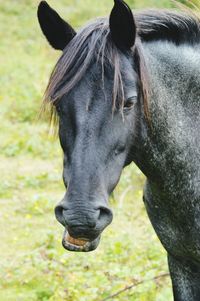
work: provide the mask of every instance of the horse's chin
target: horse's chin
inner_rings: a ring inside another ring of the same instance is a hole
[[[70,236],[67,230],[65,230],[64,233],[63,237],[62,244],[65,249],[69,251],[80,252],[89,252],[95,250],[99,244],[100,240],[100,236],[99,236],[95,239],[92,241],[91,241],[84,239],[77,239]]]

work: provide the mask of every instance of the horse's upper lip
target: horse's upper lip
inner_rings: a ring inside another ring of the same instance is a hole
[[[74,238],[70,236],[67,230],[65,230],[64,233],[63,237],[62,244],[64,248],[70,251],[81,252],[88,252],[96,249],[98,245],[100,240],[100,236],[99,236],[95,239],[91,241],[85,238]]]

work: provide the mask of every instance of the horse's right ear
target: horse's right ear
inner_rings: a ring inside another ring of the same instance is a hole
[[[63,50],[66,46],[73,38],[76,34],[76,33],[73,28],[58,15],[58,13],[49,6],[46,1],[41,1],[38,7],[38,11],[37,12],[39,23],[43,33],[52,47],[59,50]]]

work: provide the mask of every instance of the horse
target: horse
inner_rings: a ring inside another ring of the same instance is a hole
[[[190,11],[149,10],[133,13],[128,5],[123,0],[114,0],[114,5],[109,17],[96,19],[77,32],[53,9],[43,0],[38,6],[38,18],[43,33],[52,47],[63,52],[52,73],[45,93],[44,104],[51,106],[52,118],[57,116],[59,137],[64,156],[63,171],[63,180],[66,187],[66,192],[62,200],[55,209],[56,218],[65,228],[62,244],[66,250],[88,252],[97,248],[102,231],[111,223],[113,216],[108,201],[110,195],[118,183],[123,168],[134,161],[146,177],[143,199],[148,215],[158,237],[167,252],[169,268],[175,301],[200,301],[200,120],[200,19]]]

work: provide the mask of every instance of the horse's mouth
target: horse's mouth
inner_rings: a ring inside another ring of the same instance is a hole
[[[80,239],[74,238],[70,236],[67,230],[65,230],[64,233],[62,243],[63,247],[69,251],[80,252],[87,252],[92,251],[96,249],[98,245],[100,240],[100,236],[99,236],[95,239],[92,241],[91,241],[84,239]]]

